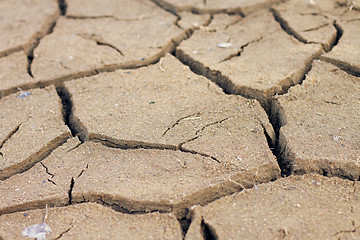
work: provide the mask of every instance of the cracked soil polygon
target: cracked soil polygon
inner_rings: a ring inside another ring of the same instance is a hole
[[[97,202],[110,206],[117,210],[129,212],[172,211],[179,214],[183,214],[184,209],[194,204],[202,204],[217,198],[239,190],[244,186],[248,187],[261,182],[267,182],[278,177],[279,172],[275,166],[252,166],[247,169],[241,169],[233,163],[219,163],[208,157],[179,151],[151,149],[137,149],[125,150],[107,147],[99,143],[86,142],[82,144],[73,138],[55,150],[46,158],[28,171],[14,176],[2,182],[1,194],[4,198],[0,206],[0,213],[6,213],[38,207],[44,207],[45,204],[61,206],[70,202],[74,203],[86,201]],[[259,167],[255,173],[250,171],[255,167]],[[71,199],[67,199],[70,188],[71,194]],[[72,190],[70,186],[72,181],[73,183]]]
[[[182,42],[177,49],[176,54],[180,60],[188,65],[196,72],[208,77],[221,86],[228,92],[242,95],[248,97],[258,99],[263,106],[267,109],[269,99],[271,96],[285,92],[289,87],[300,82],[309,67],[312,60],[320,55],[322,51],[321,44],[304,44],[296,40],[283,31],[270,12],[265,11],[261,11],[244,18],[244,19],[231,25],[225,24],[218,25],[210,24],[208,28],[216,30],[201,29],[193,34],[191,38]],[[197,42],[202,42],[201,47]],[[223,45],[227,43],[230,45]]]
[[[184,209],[194,204],[202,204],[236,191],[243,185],[250,184],[257,182],[269,181],[265,178],[276,178],[278,173],[275,169],[270,169],[265,173],[261,171],[263,166],[259,166],[259,175],[251,175],[245,171],[243,175],[239,176],[241,171],[237,166],[224,163],[219,163],[210,158],[179,151],[151,149],[135,149],[125,150],[108,148],[99,143],[95,144],[85,144],[73,152],[82,152],[86,155],[90,152],[86,162],[87,166],[79,178],[75,180],[72,196],[72,202],[90,201],[102,203],[120,211],[124,209],[129,212],[172,211],[180,215],[184,214]]]
[[[273,112],[278,114],[281,126],[279,140],[279,150],[286,164],[291,172],[300,173],[305,173],[314,172],[331,176],[339,176],[348,178],[354,180],[359,180],[360,174],[360,135],[358,130],[360,126],[360,100],[360,79],[347,74],[336,67],[327,63],[316,61],[302,85],[296,86],[290,89],[289,93],[277,97],[275,107]]]
[[[13,94],[1,99],[0,104],[0,130],[0,179],[8,178],[12,175],[26,170],[66,140],[70,136],[70,132],[63,120],[61,104],[54,87],[47,87],[49,88],[31,90],[31,95],[21,98],[21,94]]]
[[[360,223],[360,188],[359,183],[333,178],[327,178],[317,175],[305,175],[301,176],[292,176],[269,183],[260,185],[256,188],[248,189],[236,194],[217,200],[202,208],[195,209],[196,219],[202,218],[202,228],[198,227],[199,220],[195,221],[196,225],[190,227],[186,239],[200,239],[199,229],[206,229],[214,238],[209,239],[325,239],[356,239],[360,237],[359,231]]]
[[[79,134],[85,139],[105,142],[109,145],[124,148],[132,148],[136,147],[178,149],[216,158],[217,161],[231,163],[247,170],[249,166],[256,168],[260,165],[275,166],[277,162],[268,147],[264,131],[274,138],[274,132],[264,111],[256,101],[245,99],[239,96],[232,96],[224,94],[218,87],[206,79],[193,73],[172,56],[168,55],[158,64],[132,71],[119,71],[82,79],[65,83],[65,87],[69,90],[73,103],[73,121],[84,127],[83,132]]]
[[[38,80],[42,81],[82,76],[100,71],[112,70],[116,68],[125,68],[142,66],[156,61],[167,52],[171,50],[175,45],[179,41],[186,36],[186,31],[179,28],[175,25],[177,18],[173,15],[157,7],[152,3],[147,4],[148,11],[152,11],[151,17],[140,17],[134,20],[124,20],[121,14],[117,14],[117,18],[108,17],[100,18],[92,18],[78,19],[62,17],[58,20],[53,33],[43,38],[38,47],[35,49],[32,70],[34,77]],[[128,12],[132,12],[135,4],[130,4],[128,9],[123,9],[121,13],[126,17]],[[113,6],[108,4],[107,9]],[[62,51],[57,51],[57,49],[62,49]],[[116,2],[112,3],[117,6]]]
[[[27,88],[33,85],[36,81],[28,74],[27,70],[27,66],[28,62],[26,54],[22,51],[11,54],[5,57],[0,57],[0,97],[5,96],[17,91],[17,87],[23,87]]]
[[[48,239],[143,239],[182,239],[182,232],[179,224],[175,217],[171,214],[150,213],[150,214],[131,215],[117,212],[109,208],[93,203],[85,203],[71,206],[52,208],[48,210],[46,222],[51,228],[51,233],[47,234]],[[17,239],[24,239],[21,233],[24,228],[34,224],[42,223],[44,218],[45,209],[21,212],[0,216],[0,235],[4,240]]]
[[[29,51],[34,45],[37,39],[45,35],[50,27],[55,21],[59,15],[59,8],[56,0],[35,0],[31,1],[25,0],[15,0],[13,1],[1,1],[0,4],[0,32],[2,33],[0,36],[0,57],[16,51],[22,50]]]

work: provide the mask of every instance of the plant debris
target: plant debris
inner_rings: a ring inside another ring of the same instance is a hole
[[[39,224],[32,225],[26,228],[22,231],[22,235],[30,238],[34,238],[37,240],[45,240],[46,238],[46,234],[50,233],[51,231],[51,230],[50,226],[45,223],[47,216],[47,204],[44,218],[43,223]]]

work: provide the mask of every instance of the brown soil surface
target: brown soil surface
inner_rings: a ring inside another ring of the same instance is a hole
[[[6,0],[0,2],[0,168],[0,239],[262,239],[360,239],[360,67],[360,3],[356,0],[255,0],[181,0],[92,0]]]

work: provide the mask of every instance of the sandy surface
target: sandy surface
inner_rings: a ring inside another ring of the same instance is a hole
[[[300,239],[360,239],[360,198],[359,194],[360,160],[360,6],[359,1],[333,0],[258,0],[254,1],[240,0],[225,1],[211,0],[105,0],[99,1],[63,0],[8,0],[0,2],[0,179],[0,239]]]

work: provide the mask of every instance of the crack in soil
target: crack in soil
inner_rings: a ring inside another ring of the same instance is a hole
[[[194,116],[198,116],[197,117],[201,114],[197,112],[198,113],[193,113],[184,117],[183,117],[179,119],[171,126],[166,129],[162,135],[162,137],[164,137],[168,131],[169,131],[177,125],[183,120],[186,120]]]
[[[192,219],[190,215],[189,209],[187,208],[186,208],[182,217],[178,218],[177,219],[182,230],[182,235],[184,240],[188,231],[192,221]]]
[[[31,51],[30,49],[30,53],[27,56],[28,61],[27,66],[27,72],[31,78],[34,78],[31,68],[32,63],[34,58],[34,49],[32,49]]]
[[[89,168],[89,164],[87,164],[85,168],[81,170],[81,171],[77,177],[78,179],[86,170],[87,169]]]
[[[213,160],[218,163],[221,163],[221,161],[216,158],[215,157],[208,154],[199,152],[194,150],[190,150],[182,147],[182,145],[186,143],[194,140],[200,137],[200,136],[196,137],[195,137],[185,142],[180,144],[179,149],[181,152],[190,153],[195,155],[199,155],[205,157],[211,158]]]
[[[316,27],[311,28],[303,30],[301,31],[304,32],[308,32],[318,30],[325,27],[330,25],[330,23],[327,23],[320,25]]]
[[[308,12],[304,13],[299,13],[299,15],[304,16],[309,16],[307,15],[314,16],[321,16],[325,18],[325,19],[329,19],[329,18],[328,16],[318,12]]]
[[[58,3],[60,11],[62,16],[65,16],[66,14],[67,7],[67,3],[66,0],[58,0]]]
[[[11,131],[10,132],[4,139],[0,144],[0,151],[1,149],[6,142],[19,130],[21,126],[24,122],[23,122],[18,125]],[[2,156],[4,155],[0,152],[0,153]]]
[[[118,52],[121,56],[125,56],[124,55],[121,50],[115,47],[114,45],[107,43],[99,41],[96,41],[97,45],[104,46],[106,46],[113,49]]]
[[[78,20],[95,19],[113,19],[117,21],[121,21],[130,22],[139,21],[145,19],[150,19],[151,17],[140,16],[136,18],[120,18],[115,16],[109,15],[91,16],[81,16],[71,15],[67,15],[66,18],[71,19]]]
[[[57,186],[57,185],[53,180],[49,179],[47,179],[47,181]]]
[[[195,135],[197,135],[203,131],[208,127],[219,124],[223,123],[223,122],[232,118],[234,118],[234,116],[230,116],[232,117],[227,117],[221,120],[220,120],[207,124],[200,129],[195,132]]]
[[[82,145],[83,143],[84,142],[80,142],[80,143],[75,146],[76,147],[71,148],[65,152],[67,153],[76,149]]]
[[[243,53],[245,48],[249,46],[250,44],[258,42],[262,40],[264,36],[261,36],[261,37],[255,40],[253,40],[241,46],[239,51],[233,54],[231,54],[227,57],[220,61],[218,62],[220,63],[231,60],[233,58],[241,56],[241,53]],[[271,34],[270,32],[269,35]]]
[[[116,139],[103,135],[94,134],[90,134],[88,138],[87,137],[87,141],[95,142],[99,142],[105,146],[108,147],[113,148],[117,148],[125,150],[132,149],[151,149],[164,150],[179,151],[196,155],[199,155],[203,157],[207,157],[212,159],[219,163],[222,161],[220,161],[214,157],[207,154],[191,150],[184,149],[182,146],[185,143],[195,139],[191,139],[182,143],[178,145],[174,145],[154,143],[134,141],[126,140]],[[194,138],[198,138],[200,136],[198,136]]]
[[[271,11],[274,17],[275,21],[279,23],[282,29],[289,35],[293,37],[300,42],[306,44],[310,43],[305,39],[293,29],[289,26],[288,22],[284,19],[282,17],[280,13],[280,12],[273,8],[271,8]]]
[[[344,31],[340,25],[335,21],[334,21],[333,25],[335,28],[337,32],[337,35],[335,40],[331,46],[330,45],[330,50],[328,51],[331,51],[338,43],[342,36],[344,32]]]
[[[111,48],[117,52],[122,56],[124,56],[123,52],[119,49],[113,45],[105,42],[99,39],[102,38],[95,35],[90,35],[78,34],[76,35],[86,40],[88,40],[95,41],[97,45],[104,46]]]
[[[44,167],[47,174],[51,176],[52,179],[55,175],[49,172],[49,170],[46,165],[42,162],[39,163]]]
[[[57,93],[62,103],[62,108],[63,119],[65,123],[66,126],[70,129],[72,136],[78,136],[80,141],[84,142],[87,137],[87,130],[85,126],[73,115],[73,104],[70,92],[68,90],[63,84],[59,84],[56,88]],[[70,151],[74,149],[69,150]]]
[[[123,205],[128,204],[130,203],[123,202],[125,203],[122,205],[118,204],[120,203],[108,202],[105,200],[100,196],[96,196],[94,199],[88,200],[87,201],[84,197],[84,201],[80,203],[75,203],[78,204],[89,202],[92,202],[97,203],[110,208],[114,210],[115,211],[120,212],[126,214],[138,215],[139,214],[145,214],[157,212],[160,213],[168,213],[172,212],[172,208],[169,206],[165,204],[161,204],[164,206],[159,206],[159,208],[158,209],[146,210],[130,210]],[[165,210],[161,209],[161,207],[166,208],[168,208],[168,210]]]
[[[354,233],[358,230],[356,229],[360,227],[358,226],[357,228],[355,225],[355,221],[352,221],[352,225],[353,229],[351,230],[342,230],[337,232],[332,235],[335,236],[339,234],[346,233]]]
[[[272,125],[275,132],[276,136],[275,144],[272,150],[277,159],[279,167],[280,167],[281,171],[281,177],[288,176],[292,173],[293,167],[290,160],[289,161],[289,156],[285,157],[283,154],[286,148],[286,146],[282,146],[279,138],[281,126],[282,128],[286,123],[285,114],[284,116],[283,110],[280,106],[273,101],[272,102],[271,110],[268,114],[269,119],[271,124]]]
[[[55,175],[49,172],[48,168],[41,162],[39,163],[44,167],[47,174],[51,176],[50,177],[50,179],[47,179],[47,181],[57,186],[57,185],[51,178],[53,178]]]
[[[201,233],[204,239],[205,240],[217,240],[218,238],[218,237],[215,230],[210,224],[206,223],[204,219],[202,219],[201,224]]]
[[[70,231],[73,226],[72,226],[67,229],[68,230],[63,231],[60,235],[55,238],[55,240],[59,239],[65,234]]]
[[[68,201],[68,205],[72,205],[72,193],[74,186],[75,182],[73,177],[72,176],[70,183],[69,191],[68,192],[68,196],[69,200]]]

